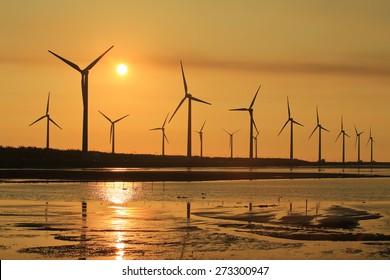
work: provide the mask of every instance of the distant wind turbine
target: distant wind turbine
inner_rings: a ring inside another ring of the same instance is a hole
[[[318,105],[316,108],[317,121],[317,125],[312,132],[309,137],[309,140],[311,137],[318,128],[319,139],[319,143],[318,158],[318,162],[320,162],[322,161],[321,146],[321,131],[323,130],[329,132],[329,130],[323,127],[320,123],[318,109]]]
[[[194,101],[210,105],[212,104],[194,97],[189,93],[183,68],[182,61],[180,61],[181,67],[182,75],[184,86],[184,94],[185,94],[183,98],[180,102],[173,114],[169,120],[169,122],[172,120],[178,110],[185,101],[187,98],[188,100],[188,118],[187,139],[187,156],[191,158],[192,152],[192,144],[191,140],[192,140],[191,136],[192,132],[192,121],[191,116],[192,112],[191,108],[192,104],[192,101]]]
[[[341,134],[342,136],[342,163],[345,163],[345,136],[349,137],[349,136],[345,131],[343,127],[343,118],[341,115],[341,130],[335,141],[336,143]]]
[[[373,143],[375,142],[372,136],[371,127],[370,125],[370,131],[369,138],[367,142],[366,147],[370,142],[370,162],[373,163]]]
[[[197,133],[199,133],[200,141],[200,157],[203,157],[203,129],[206,122],[205,120],[204,122],[199,132],[198,130]]]
[[[360,132],[357,130],[356,126],[354,126],[356,135],[355,142],[355,146],[356,148],[356,144],[357,142],[358,150],[358,164],[361,160],[360,159],[360,137],[363,132],[364,134],[364,131]]]
[[[229,136],[229,143],[230,153],[230,157],[233,158],[233,138],[234,134],[238,132],[241,129],[239,129],[232,133],[229,132],[224,129],[224,130]]]
[[[249,112],[250,120],[250,126],[249,145],[249,158],[252,159],[253,157],[253,129],[254,125],[256,128],[256,125],[253,118],[253,106],[255,102],[257,95],[260,89],[261,85],[260,85],[257,90],[251,103],[249,107],[247,108],[240,108],[230,109],[230,111],[247,111]],[[257,128],[256,129],[257,131]]]
[[[159,127],[151,129],[149,130],[161,130],[162,132],[162,154],[164,157],[165,153],[165,141],[166,139],[167,143],[169,143],[168,139],[165,133],[165,126],[169,113],[168,113],[161,127]]]
[[[115,152],[115,124],[128,116],[129,116],[129,114],[122,117],[118,119],[113,121],[108,117],[100,111],[98,112],[104,117],[111,123],[110,132],[110,143],[112,143],[112,154],[116,153]]]
[[[299,125],[303,127],[303,125],[296,121],[291,117],[290,107],[289,104],[289,100],[287,96],[288,114],[288,119],[280,131],[278,135],[282,134],[281,133],[289,122],[290,122],[291,126],[290,131],[290,160],[293,160],[293,125],[295,124]]]
[[[48,51],[55,56],[67,64],[74,69],[81,73],[81,84],[83,104],[83,123],[82,146],[82,152],[88,152],[88,78],[89,72],[102,57],[110,50],[115,46],[112,46],[97,58],[84,69],[82,69],[74,63],[60,56],[49,50]]]
[[[48,97],[46,111],[45,115],[44,115],[29,125],[30,126],[31,126],[36,123],[45,118],[47,118],[46,141],[46,149],[49,149],[49,134],[50,122],[51,122],[56,126],[62,130],[62,128],[52,119],[51,118],[49,114],[49,109],[50,97],[50,93],[49,91]]]

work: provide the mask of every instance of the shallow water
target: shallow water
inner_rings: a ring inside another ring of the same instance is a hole
[[[86,183],[0,183],[0,259],[233,259],[388,259],[390,255],[390,178],[350,178],[344,179],[295,179],[194,182],[156,182],[130,183],[126,182]],[[191,205],[191,218],[187,219],[187,202]]]

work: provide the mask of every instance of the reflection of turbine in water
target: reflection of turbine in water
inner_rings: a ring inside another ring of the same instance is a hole
[[[87,227],[88,229],[87,222],[87,203],[88,202],[84,201],[82,203],[82,215],[81,232],[80,239],[81,255],[79,259],[84,260],[86,259],[85,254],[86,256],[86,250],[87,232]]]

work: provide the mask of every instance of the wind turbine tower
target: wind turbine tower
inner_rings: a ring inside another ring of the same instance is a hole
[[[108,117],[100,111],[98,112],[104,117],[111,123],[110,132],[110,141],[112,144],[112,154],[116,153],[115,152],[115,124],[128,116],[129,116],[129,114],[122,117],[118,119],[113,121]]]
[[[355,142],[355,146],[356,148],[356,143],[357,141],[358,151],[358,155],[357,157],[358,161],[356,162],[360,163],[361,162],[360,155],[360,137],[363,132],[364,134],[364,131],[360,132],[357,130],[356,126],[354,126],[356,135]]]
[[[184,96],[183,98],[180,102],[173,114],[169,120],[169,122],[172,120],[178,110],[184,102],[188,99],[188,116],[187,137],[187,156],[190,157],[192,156],[192,136],[191,138],[192,130],[192,121],[191,117],[192,113],[192,101],[194,101],[210,105],[212,104],[194,97],[193,95],[188,92],[188,88],[186,80],[182,63],[180,60],[182,75],[184,86]]]
[[[342,136],[342,163],[345,163],[345,136],[349,137],[349,136],[345,131],[343,127],[343,118],[341,115],[341,130],[335,141],[336,143],[341,134]]]
[[[253,106],[255,102],[257,95],[260,89],[261,85],[260,85],[257,90],[251,103],[249,107],[247,108],[240,108],[230,109],[230,111],[247,111],[249,112],[250,120],[250,126],[249,145],[249,158],[252,159],[253,159],[253,127],[256,126],[253,116]],[[257,131],[257,128],[256,129]]]
[[[74,63],[64,58],[49,50],[49,52],[64,62],[77,71],[81,74],[81,85],[83,105],[83,123],[82,146],[82,150],[84,153],[88,152],[88,80],[89,72],[104,55],[115,46],[112,46],[92,62],[86,68],[82,69]]]
[[[203,155],[203,129],[206,122],[205,120],[204,122],[199,132],[198,130],[197,133],[199,133],[200,141],[200,156],[202,159]]]
[[[290,107],[289,104],[289,100],[287,96],[288,114],[288,119],[280,131],[278,135],[279,136],[289,122],[290,122],[291,127],[290,128],[290,160],[293,160],[293,128],[294,124],[296,124],[303,127],[303,125],[296,121],[291,117]]]
[[[320,162],[322,161],[322,157],[321,150],[322,149],[321,142],[322,140],[321,135],[321,131],[323,130],[329,132],[329,130],[323,127],[320,123],[318,109],[318,105],[316,108],[317,121],[317,125],[312,132],[309,137],[309,140],[311,137],[318,128],[319,140],[318,157],[318,162]]]
[[[258,139],[259,131],[255,125],[256,132],[256,135],[253,136],[254,145],[255,157],[256,158],[258,158]],[[253,123],[255,124],[255,122]]]
[[[46,114],[42,116],[29,125],[30,126],[31,126],[36,123],[45,118],[47,119],[46,130],[46,149],[49,149],[49,136],[50,122],[51,122],[56,126],[62,130],[62,128],[52,119],[51,118],[49,114],[49,113],[50,93],[49,91],[48,97],[46,110]]]
[[[169,143],[168,139],[165,133],[165,126],[169,113],[168,113],[161,127],[159,127],[151,129],[149,130],[161,130],[162,132],[162,156],[166,155],[165,154],[165,141],[166,139],[167,143]]]

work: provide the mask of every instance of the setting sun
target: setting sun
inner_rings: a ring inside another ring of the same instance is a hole
[[[119,64],[117,67],[117,73],[122,76],[126,74],[128,71],[128,69],[126,65],[124,64]]]

